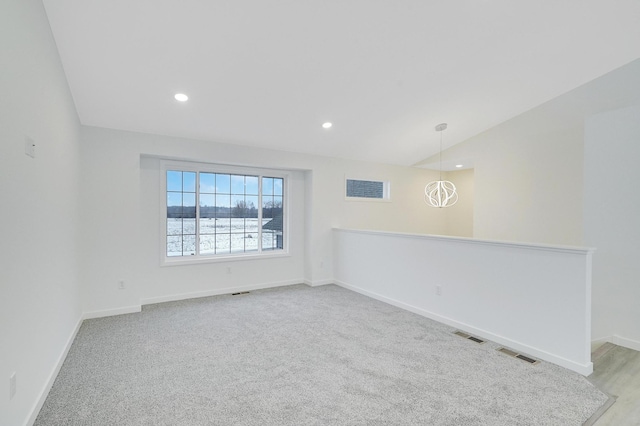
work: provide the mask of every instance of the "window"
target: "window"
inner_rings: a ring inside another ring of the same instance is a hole
[[[347,177],[346,182],[346,192],[345,194],[348,199],[361,199],[384,200],[389,200],[389,182],[380,181],[349,179]]]
[[[223,256],[242,256],[284,252],[286,237],[285,197],[286,175],[249,169],[229,168],[222,166],[199,165],[180,163],[165,163],[163,168],[166,198],[164,245],[163,249],[165,261],[214,259]]]

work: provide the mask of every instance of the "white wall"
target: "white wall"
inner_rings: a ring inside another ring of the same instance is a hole
[[[73,337],[81,317],[80,286],[78,275],[78,240],[79,123],[42,3],[36,0],[3,0],[0,7],[0,237],[0,425],[26,425],[32,413],[37,413],[37,405],[43,392],[47,390],[68,342]],[[30,136],[36,143],[36,159],[25,156],[24,137]],[[9,375],[16,371],[17,394],[9,401]]]
[[[467,169],[465,170],[454,171],[443,173],[444,179],[448,180],[454,183],[459,197],[457,203],[450,207],[446,208],[445,230],[444,235],[453,236],[466,237],[470,238],[474,236],[473,228],[474,208],[475,197],[474,190],[474,169]]]
[[[394,231],[442,234],[445,228],[445,211],[427,207],[422,196],[424,184],[435,177],[435,171],[336,159],[253,148],[207,141],[199,141],[83,126],[81,130],[82,146],[82,231],[83,244],[82,275],[85,286],[85,310],[96,316],[139,309],[140,303],[240,289],[249,286],[304,282],[314,285],[332,282],[332,227],[341,226]],[[294,206],[291,257],[285,258],[162,267],[159,263],[159,175],[157,157],[214,163],[293,170],[292,202]],[[391,184],[392,202],[368,202],[348,201],[344,200],[344,180],[346,175],[350,177],[389,180]],[[127,289],[117,290],[118,280],[125,280]],[[229,265],[233,273],[226,273]]]
[[[583,136],[582,123],[558,123],[549,121],[547,113],[541,109],[528,112],[449,149],[444,155],[448,158],[457,156],[474,158],[474,175],[473,236],[477,238],[572,245],[582,245],[582,202]]]
[[[593,314],[594,318],[594,338],[610,340],[640,350],[640,199],[638,195],[640,179],[640,104],[590,116],[586,122],[585,155],[585,242],[598,248],[593,264],[594,294]]]
[[[593,371],[590,357],[591,303],[591,251],[583,249],[486,241],[471,239],[335,229],[334,251],[336,265],[335,274],[336,282],[346,287],[491,340],[528,355],[541,358],[586,375]],[[436,294],[440,285],[441,295]]]
[[[474,167],[474,237],[504,240],[576,245],[583,245],[583,212],[585,120],[592,114],[634,104],[640,99],[640,59],[494,127],[443,152],[443,160],[450,164],[458,161],[464,164],[472,160]]]

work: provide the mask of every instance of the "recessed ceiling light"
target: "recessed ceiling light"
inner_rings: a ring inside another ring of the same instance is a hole
[[[324,129],[328,129],[332,127],[332,123],[330,122],[326,122],[322,124],[322,126]]]
[[[184,102],[188,100],[188,96],[184,94],[180,93],[179,93],[174,96],[174,97],[177,101]]]
[[[462,164],[458,164],[454,167],[459,168],[463,167],[463,165]]]

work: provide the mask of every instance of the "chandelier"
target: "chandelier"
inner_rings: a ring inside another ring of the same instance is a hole
[[[454,205],[458,200],[458,196],[455,185],[449,181],[442,180],[442,161],[441,157],[442,151],[442,133],[447,127],[446,122],[435,126],[436,131],[440,132],[439,170],[440,176],[438,181],[433,181],[427,184],[424,191],[425,195],[425,202],[432,207],[442,208]]]

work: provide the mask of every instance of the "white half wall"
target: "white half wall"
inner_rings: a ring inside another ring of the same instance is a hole
[[[487,241],[463,238],[338,229],[334,229],[334,262],[336,283],[340,285],[507,346],[514,349],[586,375],[591,374],[593,367],[590,358],[591,344],[591,265],[592,249]],[[441,295],[436,294],[439,285]]]

